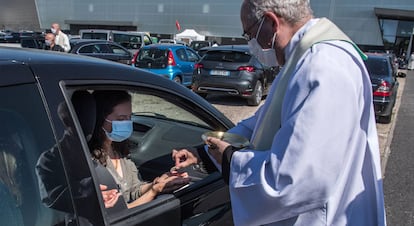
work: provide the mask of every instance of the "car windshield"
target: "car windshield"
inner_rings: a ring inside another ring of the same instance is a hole
[[[205,47],[209,47],[209,43],[207,42],[192,42],[190,45],[190,47],[194,49],[194,50],[198,50]]]
[[[82,39],[94,39],[103,40],[107,40],[107,33],[83,33],[82,35]]]
[[[204,60],[209,61],[220,61],[233,62],[242,63],[249,62],[249,61],[251,57],[250,55],[243,52],[225,51],[208,51],[204,57]]]
[[[388,64],[386,59],[376,58],[368,58],[367,62],[366,60],[365,63],[365,64],[369,73],[371,77],[375,78],[382,77],[389,75],[389,71]]]
[[[129,49],[138,49],[141,45],[142,42],[141,37],[140,35],[132,34],[119,34],[115,33],[113,36],[113,41],[116,42]]]
[[[136,66],[142,68],[163,68],[167,67],[169,50],[167,49],[150,48],[148,49],[141,49],[138,56]]]

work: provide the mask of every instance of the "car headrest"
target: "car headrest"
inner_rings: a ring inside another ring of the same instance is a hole
[[[72,96],[72,103],[74,107],[80,123],[84,134],[86,136],[87,140],[89,140],[92,134],[95,126],[96,120],[96,105],[95,100],[92,94],[87,91],[83,90],[81,91],[75,91]]]

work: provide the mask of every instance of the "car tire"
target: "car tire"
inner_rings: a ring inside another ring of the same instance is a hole
[[[182,82],[180,77],[179,76],[175,76],[173,79],[173,81],[178,83],[181,84]]]
[[[247,100],[248,105],[253,106],[258,106],[260,104],[263,97],[263,87],[261,81],[258,80],[256,83],[255,89],[254,90],[252,96],[248,99]]]

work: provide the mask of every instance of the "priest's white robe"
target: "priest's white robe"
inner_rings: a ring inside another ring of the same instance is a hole
[[[357,226],[386,225],[384,207],[379,147],[372,101],[372,90],[369,77],[359,54],[351,44],[341,41],[326,41],[312,46],[300,59],[289,82],[282,106],[281,126],[276,134],[268,134],[274,138],[270,150],[259,151],[247,149],[235,152],[231,158],[229,184],[235,225],[304,225],[308,226],[319,225],[353,225]],[[255,128],[261,123],[272,123],[272,121],[261,122],[262,111],[266,111],[278,80],[275,79],[267,100],[254,116],[240,122],[229,131],[250,138],[254,135]],[[303,35],[319,19],[312,19],[295,34],[285,50],[286,60],[290,55],[293,49]]]

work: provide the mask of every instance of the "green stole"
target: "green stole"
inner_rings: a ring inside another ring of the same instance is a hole
[[[322,18],[306,32],[293,51],[292,55],[288,59],[282,70],[279,74],[280,78],[276,88],[270,100],[270,103],[266,111],[262,112],[260,124],[256,126],[254,135],[252,138],[251,143],[255,150],[270,150],[275,135],[281,126],[281,110],[288,83],[293,75],[293,73],[299,60],[307,50],[315,44],[320,42],[336,40],[345,41],[351,43],[365,61],[367,57],[350,39],[347,35],[342,32],[336,25],[326,18]]]

